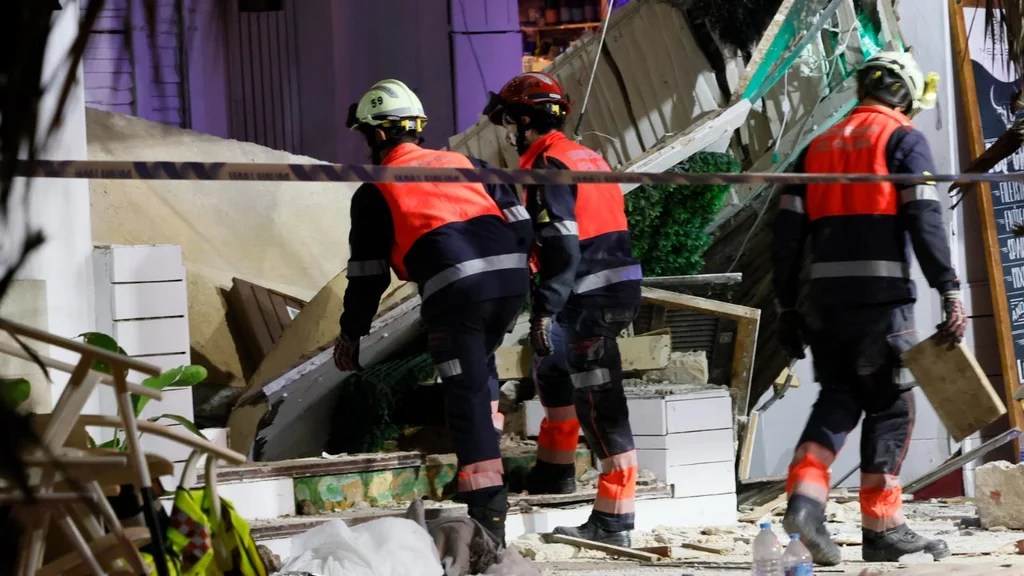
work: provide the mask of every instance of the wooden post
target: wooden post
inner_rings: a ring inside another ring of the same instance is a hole
[[[990,186],[988,183],[979,183],[973,188],[978,202],[985,261],[989,277],[990,291],[996,328],[1010,428],[1019,427],[1024,418],[1020,403],[1014,401],[1014,394],[1019,384],[1017,364],[1011,331],[1007,297],[1003,276],[1003,270]],[[962,109],[965,114],[968,146],[972,159],[979,156],[985,151],[985,146],[963,8],[964,3],[957,0],[947,0],[950,16],[954,64],[957,74]],[[1013,459],[1015,463],[1020,461],[1020,439],[1015,439],[1013,445]]]

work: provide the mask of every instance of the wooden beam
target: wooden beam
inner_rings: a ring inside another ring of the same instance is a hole
[[[755,411],[750,414],[746,424],[740,448],[740,455],[737,470],[737,478],[741,483],[750,478],[750,468],[754,443],[756,438],[756,434],[759,418],[759,412]]]
[[[1009,424],[1011,428],[1021,428],[1024,421],[1024,412],[1019,402],[1013,401],[1014,393],[1019,384],[1017,362],[1011,330],[1006,289],[1003,279],[1002,258],[995,219],[990,184],[980,182],[975,189],[978,205],[985,262],[988,273],[991,298],[1006,399],[1008,404]],[[970,156],[975,159],[984,153],[985,146],[976,86],[969,47],[963,8],[957,0],[948,0],[952,35],[953,59],[959,83],[959,93],[961,97],[961,109],[965,111],[965,122]],[[1020,438],[1013,440],[1013,463],[1019,462],[1021,447]]]
[[[162,400],[162,393],[158,390],[135,384],[128,383],[128,391],[133,394],[159,401]],[[46,367],[72,374],[76,367],[68,363],[53,359],[45,355],[35,352]],[[0,342],[0,353],[7,354],[27,361],[34,362],[33,358],[21,348],[4,342]],[[112,377],[108,374],[98,372],[90,369],[90,373],[95,373],[98,377],[98,382],[110,386],[114,385]]]
[[[760,319],[760,310],[730,303],[653,288],[644,287],[642,291],[642,297],[644,301],[670,308],[683,309],[720,317],[728,318],[733,320]]]
[[[720,274],[704,274],[698,275],[676,276],[644,277],[641,282],[642,286],[655,288],[678,287],[699,287],[738,284],[742,281],[742,273],[722,273]]]
[[[735,391],[734,414],[739,417],[747,415],[761,311],[758,309],[699,297],[651,288],[642,288],[642,296],[644,301],[669,308],[684,309],[719,317],[731,319],[737,321],[737,331],[734,341],[734,350],[730,381],[730,387]]]
[[[639,336],[618,339],[623,371],[653,370],[667,367],[671,350],[671,336],[667,334]],[[496,360],[499,380],[504,381],[530,377],[532,373],[532,349],[528,346],[508,346],[497,349]]]
[[[646,562],[658,562],[663,558],[659,555],[630,548],[626,548],[567,536],[559,534],[548,534],[545,538],[547,542],[565,544],[579,548],[599,551],[611,556],[635,559]]]
[[[756,72],[764,61],[776,37],[786,20],[796,0],[784,0],[753,51],[751,59],[748,63],[736,89],[731,96],[730,102],[736,102],[741,99]]]

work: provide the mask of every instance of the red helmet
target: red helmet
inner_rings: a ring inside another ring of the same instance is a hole
[[[498,94],[491,92],[489,101],[483,112],[493,124],[502,125],[504,117],[510,108],[522,108],[526,111],[534,111],[546,113],[561,118],[567,116],[570,111],[570,99],[556,79],[544,72],[530,72],[517,75],[504,85]]]

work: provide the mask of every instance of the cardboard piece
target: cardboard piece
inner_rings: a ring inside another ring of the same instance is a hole
[[[1006,406],[993,388],[980,365],[963,343],[951,348],[941,344],[934,335],[901,354],[904,362],[914,375],[916,380],[954,440],[959,442],[1006,413]]]

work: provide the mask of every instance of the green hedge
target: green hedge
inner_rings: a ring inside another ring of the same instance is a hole
[[[655,185],[638,187],[626,195],[626,210],[633,242],[634,255],[642,262],[645,276],[662,276],[691,275],[700,273],[704,264],[703,256],[711,241],[705,230],[722,206],[725,196],[731,188],[727,185],[703,185],[693,186]],[[672,168],[668,172],[698,173],[740,172],[740,163],[729,153],[699,152]]]

